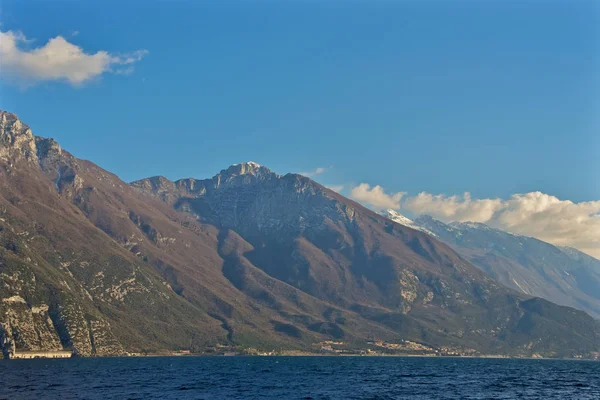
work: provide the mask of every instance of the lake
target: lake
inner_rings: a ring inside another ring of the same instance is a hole
[[[38,399],[42,398],[81,399],[349,399],[600,399],[600,362],[587,361],[389,357],[142,357],[128,358],[6,360],[0,361],[0,399]]]

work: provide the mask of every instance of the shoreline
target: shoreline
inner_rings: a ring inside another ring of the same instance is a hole
[[[438,359],[492,359],[515,360],[538,360],[571,361],[593,361],[600,362],[600,359],[582,358],[561,358],[539,357],[494,356],[496,355],[474,356],[458,356],[454,355],[450,356],[424,355],[390,354],[373,355],[349,354],[318,354],[292,354],[270,355],[263,356],[259,355],[246,355],[242,354],[233,356],[201,354],[179,355],[163,355],[159,354],[132,356],[118,356],[96,357],[80,357],[83,358],[137,358],[152,357],[177,358],[182,357],[187,358],[191,357],[218,358],[222,357],[235,358],[261,358],[310,357],[319,357],[330,358],[345,357],[368,358],[415,358]]]
[[[374,358],[415,358],[438,359],[457,359],[518,360],[537,360],[560,361],[577,361],[600,362],[600,359],[586,358],[562,358],[540,357],[525,357],[498,355],[464,356],[450,355],[446,356],[434,355],[389,354],[322,354],[316,353],[294,354],[258,355],[240,354],[234,355],[212,354],[156,354],[141,354],[116,356],[114,355],[86,357],[78,356],[74,356],[66,358],[39,357],[33,358],[8,358],[0,359],[0,361],[11,361],[46,360],[87,359],[116,359],[139,358],[219,358],[223,357],[234,358],[286,358],[311,357],[335,358],[339,357]]]

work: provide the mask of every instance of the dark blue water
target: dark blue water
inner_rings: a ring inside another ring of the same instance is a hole
[[[13,399],[214,399],[480,399],[600,399],[600,363],[581,361],[472,359],[371,357],[173,357],[157,358],[140,358],[67,359],[63,360],[20,360],[0,361],[0,398]]]

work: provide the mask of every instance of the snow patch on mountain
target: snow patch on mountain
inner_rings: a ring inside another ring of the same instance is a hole
[[[252,167],[257,168],[261,167],[261,165],[253,161],[247,161],[249,162],[244,162],[240,164],[233,164],[232,166],[244,165],[244,164]]]
[[[431,236],[436,237],[438,236],[429,230],[417,224],[410,219],[392,209],[385,210],[381,214],[391,220],[397,223],[410,228],[426,233]]]

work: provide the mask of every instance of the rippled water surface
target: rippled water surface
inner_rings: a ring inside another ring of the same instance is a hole
[[[44,398],[81,399],[336,399],[600,399],[600,363],[583,361],[474,359],[373,357],[148,357],[144,358],[120,358],[0,361],[0,399],[39,399]]]

